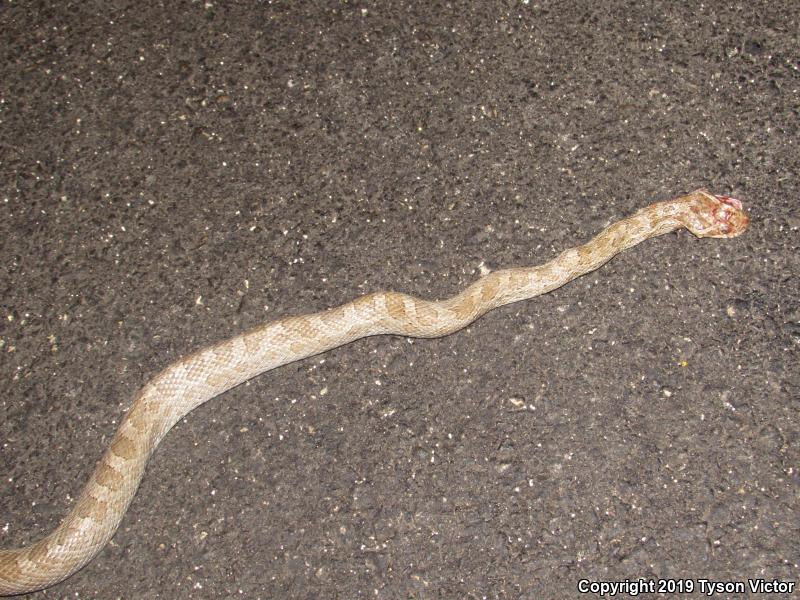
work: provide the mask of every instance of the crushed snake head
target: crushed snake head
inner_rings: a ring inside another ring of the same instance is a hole
[[[748,228],[750,219],[744,211],[742,202],[735,198],[723,195],[715,195],[701,189],[686,197],[690,200],[690,210],[683,225],[697,237],[730,238],[740,235]]]

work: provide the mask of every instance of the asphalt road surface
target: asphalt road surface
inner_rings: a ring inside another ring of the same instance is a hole
[[[177,357],[279,316],[315,311],[385,288],[437,299],[455,294],[488,269],[539,264],[644,205],[702,187],[741,198],[752,217],[751,229],[737,240],[697,240],[685,231],[647,241],[592,274],[546,296],[493,311],[466,330],[443,339],[371,338],[269,373],[210,402],[179,423],[154,454],[141,487],[113,541],[82,571],[36,598],[522,599],[596,597],[602,582],[651,581],[669,598],[704,585],[798,581],[800,284],[798,11],[794,2],[268,2],[212,2],[6,2],[0,15],[0,547],[17,546],[49,532],[68,511],[139,387]],[[736,589],[711,588],[718,597],[735,597]]]

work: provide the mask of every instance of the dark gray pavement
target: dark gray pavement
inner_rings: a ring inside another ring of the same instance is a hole
[[[16,546],[50,531],[72,504],[138,388],[178,356],[277,316],[315,311],[386,287],[434,299],[452,295],[488,269],[541,263],[640,207],[702,186],[741,198],[752,215],[752,229],[736,240],[697,240],[684,231],[644,243],[595,273],[547,296],[494,311],[465,331],[444,339],[373,338],[270,373],[207,404],[178,424],[156,452],[139,492],[112,543],[83,571],[37,598],[472,598],[574,598],[581,579],[800,580],[800,422],[799,195],[800,28],[796,2],[227,3],[213,2],[2,3],[0,15],[0,546]]]

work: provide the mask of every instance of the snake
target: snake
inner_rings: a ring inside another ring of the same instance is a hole
[[[21,548],[0,550],[0,595],[13,595],[40,590],[64,580],[89,563],[114,535],[136,492],[150,456],[173,425],[198,406],[264,372],[330,350],[368,336],[390,334],[418,338],[435,338],[457,332],[494,308],[542,295],[602,266],[620,252],[653,237],[686,227],[696,237],[730,238],[745,232],[750,220],[740,200],[701,189],[671,200],[656,202],[606,227],[589,242],[566,250],[543,265],[490,271],[450,299],[432,301],[393,291],[369,293],[342,305],[318,312],[277,319],[178,359],[150,380],[138,392],[112,440],[68,514],[48,536]]]

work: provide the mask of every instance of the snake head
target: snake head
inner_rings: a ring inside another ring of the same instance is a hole
[[[746,230],[749,224],[749,217],[743,209],[742,202],[738,199],[726,196],[711,194],[702,189],[694,192],[688,196],[688,209],[681,220],[684,226],[698,237],[728,238],[738,236]]]

